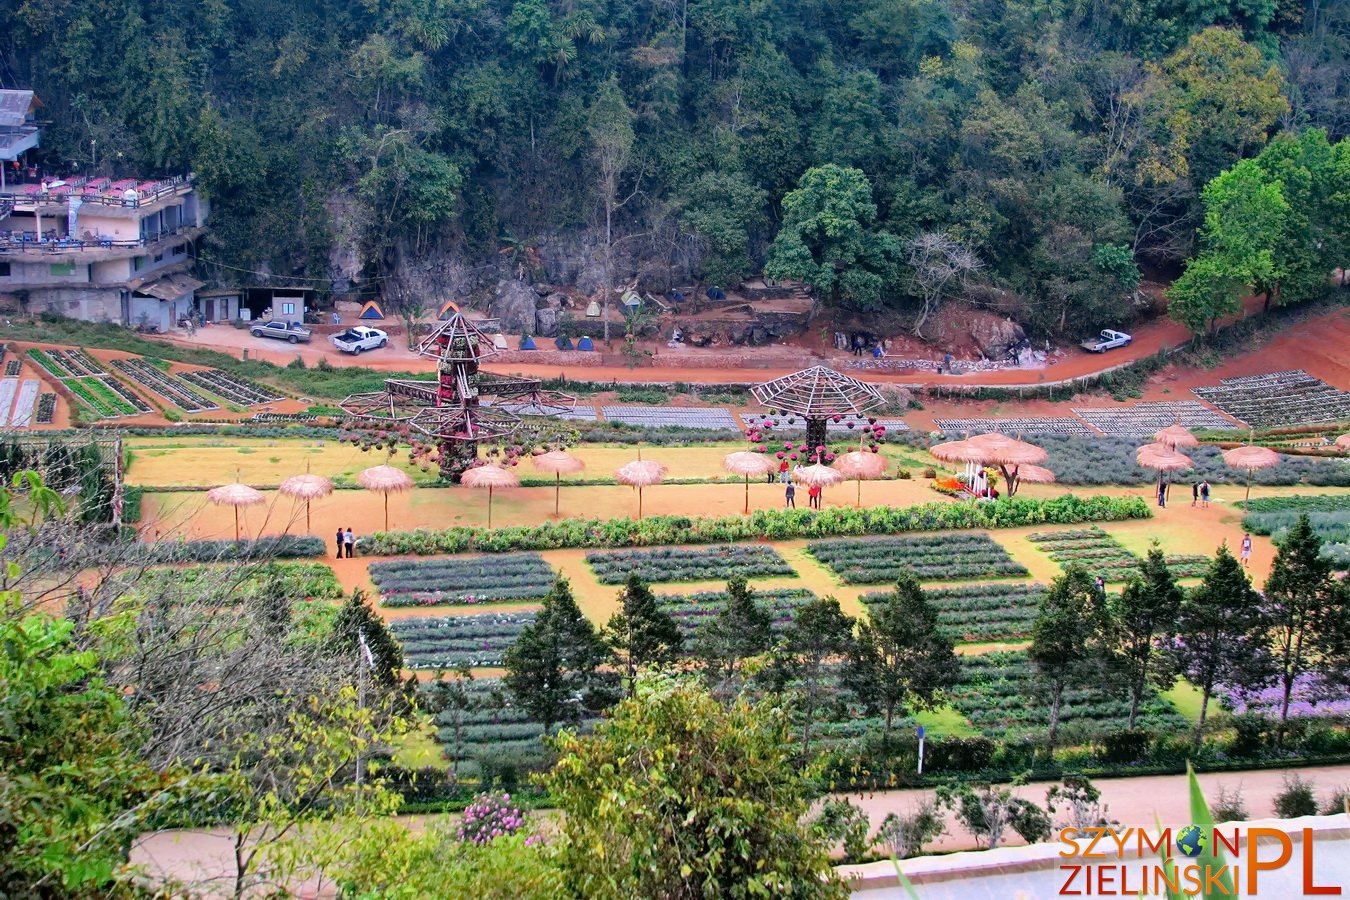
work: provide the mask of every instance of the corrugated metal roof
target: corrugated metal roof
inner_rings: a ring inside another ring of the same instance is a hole
[[[136,289],[136,293],[167,301],[172,301],[204,285],[204,283],[183,274],[174,274],[154,279]]]
[[[0,90],[0,126],[19,126],[23,125],[33,104],[34,96],[31,90]]]

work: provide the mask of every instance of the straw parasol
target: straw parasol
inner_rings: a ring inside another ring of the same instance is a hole
[[[1136,461],[1141,466],[1159,471],[1159,488],[1165,490],[1165,474],[1175,471],[1183,471],[1193,467],[1193,462],[1189,457],[1162,443],[1155,442],[1141,446],[1136,452]]]
[[[1336,447],[1350,452],[1350,433],[1346,433],[1338,437],[1335,442]]]
[[[235,526],[235,542],[240,540],[239,508],[262,504],[265,499],[263,494],[250,486],[236,482],[211,489],[207,495],[209,502],[219,506],[230,506],[234,508]]]
[[[1052,484],[1057,480],[1054,472],[1047,468],[1036,465],[1024,465],[1019,467],[1017,477],[1019,483]]]
[[[333,485],[331,481],[324,477],[307,473],[290,477],[283,481],[279,489],[282,494],[304,501],[306,514],[306,530],[310,531],[310,502],[314,499],[325,497],[332,493]]]
[[[413,479],[401,470],[385,464],[369,468],[358,474],[357,481],[362,488],[382,493],[384,497],[385,530],[388,531],[388,497],[390,493],[407,491],[413,487]]]
[[[966,462],[997,465],[1002,473],[1010,497],[1016,493],[1020,467],[1028,465],[1038,465],[1048,459],[1048,453],[1041,447],[997,433],[986,433],[961,441],[948,442],[936,445],[930,449],[930,453],[937,458],[945,461]]]
[[[643,488],[661,483],[668,469],[663,464],[653,461],[639,459],[628,463],[618,469],[615,476],[618,483],[637,488],[639,499],[638,516],[641,520],[643,513]]]
[[[737,451],[724,456],[723,465],[725,469],[733,474],[743,475],[745,479],[745,514],[749,514],[749,496],[748,489],[750,476],[756,476],[765,475],[774,470],[774,464],[764,455],[748,451]]]
[[[1224,451],[1223,456],[1226,463],[1232,468],[1247,470],[1245,505],[1250,498],[1250,490],[1252,474],[1254,470],[1274,467],[1280,463],[1280,456],[1276,451],[1263,447],[1251,445],[1244,445]]]
[[[887,466],[886,459],[878,453],[863,451],[851,451],[840,456],[835,460],[832,467],[846,479],[854,479],[857,483],[857,491],[856,506],[861,506],[861,481],[878,479],[884,476]]]
[[[563,450],[553,450],[538,455],[532,456],[531,461],[535,468],[543,472],[550,472],[555,474],[555,517],[559,515],[560,489],[560,478],[562,473],[571,474],[579,472],[585,469],[585,462]]]
[[[1186,428],[1176,421],[1175,423],[1160,430],[1154,434],[1155,442],[1165,445],[1175,450],[1182,447],[1195,447],[1200,445],[1200,441]]]
[[[844,475],[832,468],[817,463],[812,465],[795,470],[791,476],[794,481],[809,487],[815,486],[823,489],[840,483],[845,479]]]
[[[488,463],[466,470],[461,477],[461,484],[473,488],[486,488],[488,492],[488,509],[487,528],[491,528],[492,503],[493,491],[497,488],[505,488],[519,486],[519,479],[515,473],[495,463]]]

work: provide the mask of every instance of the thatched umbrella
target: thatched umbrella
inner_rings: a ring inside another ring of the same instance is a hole
[[[1016,492],[1020,467],[1026,465],[1038,465],[1048,459],[1048,453],[1041,447],[997,433],[986,433],[961,441],[948,442],[931,447],[930,453],[940,460],[997,465],[1002,473],[1011,498]]]
[[[230,506],[234,508],[235,528],[235,542],[240,540],[239,508],[262,504],[265,500],[264,494],[247,485],[236,482],[211,489],[207,495],[209,502],[219,506]]]
[[[310,531],[310,502],[314,499],[318,499],[330,495],[333,490],[333,483],[327,478],[307,473],[302,475],[291,476],[281,483],[279,490],[283,494],[304,501],[306,514],[306,531]]]
[[[857,491],[856,506],[861,506],[861,481],[878,479],[884,476],[887,466],[887,460],[878,453],[863,451],[852,451],[839,456],[831,466],[846,479],[854,479],[857,483]]]
[[[834,469],[819,463],[797,469],[791,475],[793,480],[808,487],[813,486],[823,488],[832,486],[841,483],[844,479],[844,475]]]
[[[1052,484],[1058,480],[1052,470],[1041,466],[1033,465],[1021,465],[1018,470],[1018,484],[1025,483]]]
[[[488,508],[487,527],[491,529],[493,491],[497,488],[515,487],[519,485],[519,479],[514,472],[495,463],[489,463],[466,470],[462,475],[460,483],[471,488],[486,488],[488,492]]]
[[[767,474],[775,469],[773,462],[766,456],[758,453],[747,451],[736,451],[725,456],[723,462],[724,469],[733,474],[743,475],[745,479],[745,514],[749,514],[749,495],[748,490],[749,480],[752,475],[756,477]]]
[[[1340,449],[1350,452],[1350,433],[1346,433],[1338,437],[1335,442],[1335,446]]]
[[[1185,447],[1194,447],[1199,446],[1201,442],[1186,428],[1177,422],[1172,425],[1165,427],[1154,434],[1154,441],[1175,449]]]
[[[1280,463],[1280,456],[1276,451],[1263,447],[1251,445],[1244,445],[1224,451],[1223,456],[1226,463],[1232,468],[1246,470],[1247,475],[1246,484],[1246,494],[1244,500],[1244,508],[1250,497],[1250,490],[1252,474],[1254,470],[1274,467]]]
[[[541,471],[555,473],[555,516],[559,516],[560,490],[560,478],[562,473],[571,474],[579,472],[585,469],[585,462],[563,450],[554,450],[531,457],[531,461],[535,468]]]
[[[643,489],[648,486],[659,484],[663,479],[667,471],[666,465],[653,461],[637,459],[622,466],[616,472],[616,482],[637,488],[639,498],[639,520],[643,515]]]
[[[384,497],[384,505],[385,531],[388,531],[388,497],[390,493],[407,491],[413,488],[413,480],[407,473],[386,464],[369,468],[358,474],[357,482],[362,488],[382,493]]]
[[[1144,445],[1136,450],[1136,460],[1139,465],[1159,472],[1159,490],[1166,492],[1165,474],[1175,471],[1184,471],[1193,467],[1193,462],[1189,457],[1162,443],[1156,442]]]

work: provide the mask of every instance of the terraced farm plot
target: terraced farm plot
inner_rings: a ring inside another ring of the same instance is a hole
[[[31,361],[58,381],[74,395],[80,403],[101,418],[113,418],[151,412],[151,407],[135,393],[111,376],[104,373],[98,363],[82,351],[43,350],[35,348],[27,351]]]
[[[112,362],[113,367],[150,392],[159,396],[175,406],[187,412],[196,412],[219,409],[218,405],[192,390],[187,383],[176,376],[163,372],[140,359],[117,359]]]
[[[806,548],[810,554],[838,575],[847,584],[877,584],[895,581],[904,571],[911,570],[920,580],[957,580],[975,578],[1027,576],[1028,571],[1010,557],[1006,551],[987,534],[974,533],[911,537],[852,538],[812,541]]]
[[[658,602],[663,610],[671,614],[684,633],[686,641],[690,641],[700,626],[715,617],[726,604],[726,592],[701,592],[687,595],[657,595]],[[754,601],[771,614],[774,630],[780,630],[790,624],[794,610],[816,599],[816,594],[806,589],[787,588],[754,590]]]
[[[453,605],[502,602],[529,602],[541,600],[549,591],[557,576],[538,553],[514,553],[500,555],[423,561],[411,560],[372,563],[369,568],[372,579],[380,590],[382,606],[390,607]]]
[[[748,577],[781,576],[795,577],[796,573],[772,547],[755,545],[724,545],[715,547],[687,548],[676,547],[647,550],[600,551],[588,553],[586,559],[602,584],[622,584],[631,572],[649,583],[724,580],[736,576]]]
[[[261,405],[285,399],[275,390],[218,369],[207,369],[184,372],[181,377],[189,383],[230,402],[245,406]]]
[[[505,654],[525,626],[535,621],[536,611],[488,613],[454,616],[395,619],[388,623],[390,630],[403,647],[406,667],[414,669],[452,669],[460,666],[481,667],[497,667],[501,665]]]
[[[1048,724],[1047,706],[1038,696],[1032,668],[1024,652],[996,652],[962,657],[962,681],[951,694],[952,705],[986,736],[993,739],[1043,738]],[[1123,694],[1114,696],[1099,688],[1066,690],[1061,711],[1061,732],[1069,739],[1084,738],[1124,728],[1128,720],[1129,698]],[[1143,699],[1137,726],[1157,733],[1185,731],[1190,725],[1166,699],[1151,691]]]
[[[1099,575],[1109,582],[1127,581],[1136,572],[1141,559],[1129,551],[1113,537],[1101,529],[1094,526],[1089,528],[1054,532],[1040,532],[1027,535],[1029,539],[1062,566],[1079,565],[1095,576]],[[1204,574],[1210,558],[1200,555],[1167,555],[1166,560],[1175,577],[1198,577]]]
[[[991,583],[924,590],[927,598],[937,612],[941,626],[957,640],[964,642],[981,642],[1028,639],[1046,588],[1038,584],[1027,585]],[[871,592],[861,598],[864,604],[879,604],[888,596],[888,592]]]
[[[478,760],[488,755],[529,754],[542,751],[543,725],[515,705],[512,697],[499,679],[477,679],[463,684],[463,699],[453,707],[446,709],[435,716],[436,738],[447,758],[463,761]],[[598,717],[588,712],[576,726],[582,732],[590,731]]]

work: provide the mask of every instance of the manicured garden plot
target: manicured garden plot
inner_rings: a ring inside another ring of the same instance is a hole
[[[10,360],[5,363],[5,368],[4,373],[5,377],[17,377],[21,371],[21,361],[17,360]]]
[[[772,547],[756,545],[727,545],[718,547],[690,548],[673,547],[648,550],[620,550],[588,553],[586,559],[602,584],[622,584],[632,572],[650,583],[723,580],[733,577],[793,576],[797,574]]]
[[[925,589],[925,595],[937,613],[942,627],[956,639],[965,642],[978,642],[1025,639],[1029,636],[1046,588],[1038,583],[1030,585],[991,583],[965,585],[947,588]],[[861,598],[864,604],[879,604],[890,595],[886,592],[871,592]]]
[[[1339,421],[1350,417],[1350,392],[1342,391],[1300,370],[1295,370],[1222,380],[1218,386],[1192,390],[1196,395],[1212,403],[1233,417],[1257,427],[1264,428]]]
[[[945,434],[952,437],[990,432],[997,432],[1012,435],[1074,435],[1093,438],[1097,434],[1081,419],[1069,417],[1023,417],[1019,418],[935,418],[934,423]]]
[[[1233,429],[1234,423],[1214,412],[1203,404],[1195,401],[1147,402],[1125,407],[1095,408],[1073,408],[1072,412],[1101,432],[1109,436],[1132,438],[1150,438],[1156,431],[1178,422],[1189,429]]]
[[[951,696],[952,705],[989,738],[1015,740],[1029,737],[1042,738],[1049,720],[1046,704],[1038,696],[1031,666],[1024,652],[995,652],[962,657],[962,680]],[[1082,738],[1124,728],[1128,720],[1129,698],[1123,694],[1113,695],[1100,688],[1066,690],[1061,711],[1061,731],[1071,739]],[[1166,699],[1151,691],[1143,699],[1137,727],[1156,732],[1183,732],[1190,725]]]
[[[190,389],[185,382],[154,367],[139,359],[119,359],[112,362],[113,367],[127,376],[133,381],[187,412],[195,412],[218,409],[218,406]]]
[[[923,580],[953,580],[981,577],[1025,576],[1029,573],[987,534],[965,534],[900,538],[843,539],[811,542],[806,548],[810,554],[837,574],[846,584],[874,584],[894,581],[907,569]]]
[[[520,553],[497,556],[425,561],[397,561],[372,563],[369,568],[372,579],[379,588],[382,605],[389,607],[455,605],[512,601],[525,602],[541,600],[548,592],[557,575],[537,553]]]
[[[50,424],[54,422],[56,407],[56,395],[53,393],[42,393],[38,401],[36,412],[36,422],[39,424]]]
[[[390,630],[403,647],[406,666],[413,669],[451,669],[464,665],[472,667],[494,667],[502,665],[504,655],[526,625],[534,620],[536,612],[493,613],[438,617],[421,617],[396,619],[389,622]]]
[[[483,406],[494,406],[517,415],[550,417],[568,421],[595,422],[596,418],[596,406],[579,404],[569,409],[549,406],[533,403],[513,403],[505,401],[497,402],[484,402]]]
[[[275,402],[283,399],[276,391],[253,382],[217,369],[186,371],[181,377],[188,382],[228,401],[247,406]]]
[[[436,740],[443,745],[443,752],[448,759],[475,760],[489,754],[496,756],[519,753],[530,753],[541,750],[542,724],[515,705],[513,698],[499,679],[476,679],[462,684],[464,694],[463,707],[444,710],[435,716]],[[574,727],[583,733],[590,730],[598,719],[596,715],[586,714]]]
[[[149,405],[110,376],[87,372],[89,368],[98,368],[96,364],[87,364],[79,357],[89,358],[78,351],[46,351],[34,348],[27,352],[33,362],[64,385],[80,402],[102,418],[109,418],[151,411]]]
[[[728,410],[719,408],[651,407],[647,406],[602,406],[601,410],[606,421],[644,427],[677,427],[699,430],[729,432],[741,432],[740,425]]]
[[[1242,521],[1244,528],[1255,534],[1272,536],[1278,543],[1301,515],[1307,515],[1313,529],[1324,541],[1322,555],[1337,565],[1350,566],[1350,495],[1294,495],[1283,497],[1260,498],[1247,502],[1247,512]]]
[[[699,592],[687,595],[657,595],[658,602],[663,610],[671,614],[684,633],[687,641],[691,639],[700,625],[716,616],[726,604],[726,592]],[[817,598],[810,590],[794,588],[777,589],[755,589],[754,596],[756,603],[772,615],[774,630],[780,630],[789,624],[795,609]]]
[[[342,599],[346,594],[332,569],[324,563],[302,562],[272,562],[251,565],[240,571],[232,564],[203,564],[178,567],[152,567],[146,570],[151,582],[159,580],[173,583],[185,592],[198,583],[205,589],[228,586],[228,591],[217,598],[220,605],[236,605],[251,599],[275,579],[286,593],[303,599],[332,601]]]
[[[1095,527],[1055,532],[1039,532],[1028,535],[1028,539],[1036,544],[1061,566],[1080,565],[1091,574],[1102,576],[1107,582],[1118,582],[1127,580],[1138,571],[1140,558],[1123,547],[1114,537]],[[1202,576],[1210,561],[1208,557],[1199,555],[1167,555],[1166,560],[1175,577],[1197,577]]]

